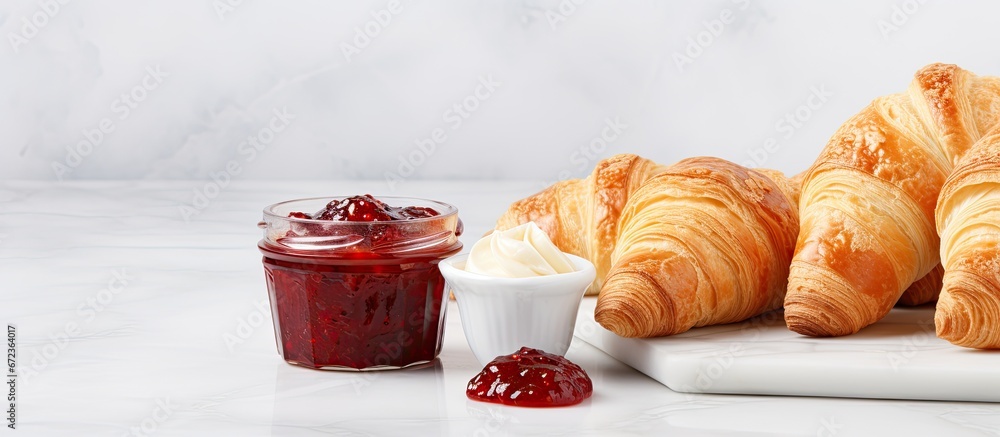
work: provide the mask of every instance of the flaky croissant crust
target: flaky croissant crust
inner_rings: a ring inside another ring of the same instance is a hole
[[[808,336],[849,335],[882,318],[914,282],[932,273],[939,261],[938,251],[939,239],[935,229],[934,210],[940,189],[953,167],[983,133],[997,124],[1000,90],[997,79],[978,77],[953,65],[934,64],[919,70],[906,93],[880,97],[838,129],[804,179],[800,201],[801,230],[790,270],[788,290],[785,300],[785,319],[790,329]],[[926,280],[933,286],[934,275]]]
[[[780,307],[798,226],[795,199],[798,189],[777,171],[757,172],[720,159],[703,157],[683,160],[647,181],[631,196],[622,213],[617,246],[612,256],[612,267],[599,296],[595,316],[604,327],[624,337],[649,337],[681,333],[693,327],[740,321],[766,311]]]
[[[945,270],[941,295],[935,312],[935,325],[938,336],[960,346],[995,349],[1000,348],[1000,131],[983,138],[955,169],[942,188],[936,211],[937,229],[941,237],[941,257]]]
[[[809,171],[791,180],[760,170],[789,199],[801,186],[797,222],[801,227],[789,268],[785,317],[790,330],[813,336],[848,335],[882,318],[894,304],[915,305],[934,300],[940,291],[937,322],[939,335],[956,343],[974,347],[996,347],[1000,321],[1000,304],[991,303],[998,285],[992,274],[1000,270],[997,252],[973,248],[961,237],[967,228],[985,228],[968,215],[969,202],[953,200],[977,196],[982,204],[993,205],[993,194],[950,187],[979,186],[994,175],[1000,151],[983,152],[981,159],[966,165],[962,158],[984,134],[997,127],[1000,116],[1000,79],[977,76],[954,65],[932,64],[917,72],[907,92],[880,97],[840,127]],[[707,217],[693,207],[666,214],[669,220],[637,207],[620,217],[627,204],[661,205],[671,203],[653,189],[641,189],[645,184],[678,176],[663,174],[665,168],[629,154],[603,161],[589,178],[560,183],[513,206],[497,225],[500,230],[532,219],[539,223],[563,250],[594,260],[599,273],[591,292],[601,288],[601,278],[609,277],[602,293],[604,323],[625,336],[644,336],[677,333],[694,326],[741,318],[746,296],[725,297],[716,290],[699,293],[710,282],[728,283],[730,290],[746,285],[733,277],[745,279],[741,265],[729,258],[734,273],[716,271],[713,264],[726,257],[705,248],[713,240],[672,221]],[[685,246],[684,239],[656,238],[663,229],[673,226],[668,232],[701,238]],[[704,266],[704,255],[690,256],[698,251],[717,255]],[[692,296],[711,296],[692,305]],[[746,219],[729,211],[730,219]],[[990,239],[1000,232],[991,228]],[[747,251],[740,243],[732,248]],[[770,289],[769,283],[755,289]]]
[[[610,267],[610,257],[616,243],[620,213],[630,195],[651,177],[663,171],[666,167],[644,158],[629,154],[620,154],[600,161],[588,178],[562,181],[530,197],[514,202],[497,222],[495,230],[505,230],[533,220],[551,239],[560,250],[585,258],[594,263],[598,274],[587,294],[597,294]]]

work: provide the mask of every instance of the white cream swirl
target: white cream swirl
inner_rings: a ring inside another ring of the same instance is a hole
[[[555,246],[546,234],[533,222],[530,222],[505,231],[496,231],[484,237],[474,244],[465,266],[466,271],[490,276],[519,278],[550,275],[573,272],[575,270],[569,258]]]

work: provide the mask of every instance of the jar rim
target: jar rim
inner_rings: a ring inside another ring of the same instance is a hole
[[[307,219],[278,214],[275,210],[283,206],[298,202],[309,202],[324,201],[328,203],[334,200],[342,200],[355,195],[334,195],[295,199],[279,202],[268,206],[263,209],[264,216],[285,220],[293,223],[312,224],[322,224],[328,226],[340,224],[348,225],[371,224],[372,221]],[[371,196],[392,206],[396,206],[393,201],[416,201],[440,206],[442,209],[434,208],[439,214],[435,216],[380,222],[382,223],[403,222],[411,224],[440,220],[458,214],[458,208],[448,203],[423,198],[400,196],[383,196],[373,195]]]
[[[325,256],[341,253],[359,254],[364,253],[382,256],[399,256],[444,250],[454,245],[461,234],[463,226],[458,216],[458,209],[450,204],[434,200],[399,196],[382,196],[377,199],[395,207],[399,205],[424,207],[436,210],[440,215],[411,219],[378,221],[330,220],[290,217],[291,212],[319,210],[331,202],[339,201],[352,196],[333,196],[296,199],[280,202],[264,208],[264,218],[257,226],[265,233],[262,242],[265,246],[278,248],[285,252],[321,254]],[[391,232],[391,238],[384,238],[384,232]]]

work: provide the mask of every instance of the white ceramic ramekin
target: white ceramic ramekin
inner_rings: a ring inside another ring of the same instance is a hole
[[[593,264],[585,259],[567,254],[575,268],[574,272],[545,276],[525,278],[501,278],[467,272],[464,268],[468,255],[462,254],[440,261],[440,270],[457,301],[465,334],[472,351],[483,366],[498,356],[511,354],[525,346],[560,355],[565,355],[571,342],[580,303],[587,288],[595,278],[596,272]]]

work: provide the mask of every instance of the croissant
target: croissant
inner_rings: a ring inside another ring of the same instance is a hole
[[[798,228],[797,202],[798,186],[777,171],[751,170],[718,158],[691,158],[679,162],[662,173],[651,178],[630,196],[621,214],[618,240],[611,258],[612,266],[598,297],[595,318],[601,325],[623,337],[648,337],[677,334],[699,326],[736,322],[781,306]]]
[[[960,346],[993,349],[1000,349],[1000,131],[983,138],[953,171],[942,188],[936,210],[937,230],[941,239],[941,257],[944,268],[943,286],[935,313],[935,325],[938,336]]]
[[[621,210],[632,193],[649,178],[663,171],[667,168],[645,158],[629,154],[620,154],[600,161],[588,178],[562,181],[530,197],[514,202],[496,223],[495,230],[505,230],[533,220],[550,238],[560,250],[589,260],[596,266],[597,276],[586,294],[597,294],[610,267],[610,259],[618,233],[618,222]]]
[[[1000,79],[977,76],[954,65],[932,64],[918,71],[906,93],[879,97],[838,129],[804,178],[799,205],[801,230],[791,264],[785,306],[785,322],[792,331],[811,336],[831,336],[851,334],[883,317],[912,283],[931,272],[939,262],[939,238],[935,231],[934,210],[940,188],[955,164],[981,135],[997,124],[1000,105]]]
[[[942,288],[942,282],[944,271],[942,264],[938,264],[926,275],[912,284],[906,289],[897,302],[897,305],[906,306],[915,306],[936,301]]]

